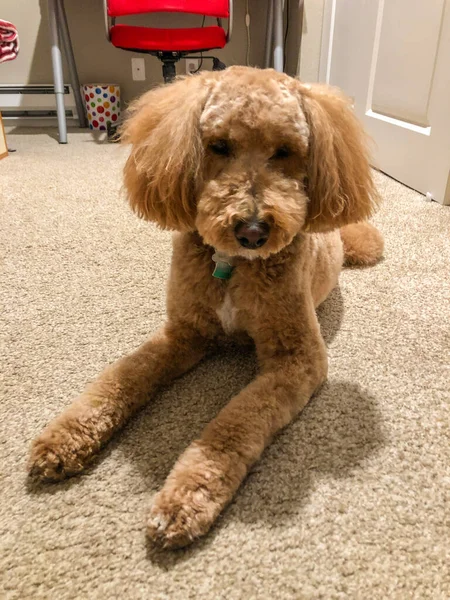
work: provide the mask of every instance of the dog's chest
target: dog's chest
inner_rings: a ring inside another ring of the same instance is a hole
[[[234,305],[230,294],[226,291],[223,302],[219,307],[216,312],[221,323],[222,327],[226,334],[231,334],[239,329],[237,320],[238,314],[238,308]]]

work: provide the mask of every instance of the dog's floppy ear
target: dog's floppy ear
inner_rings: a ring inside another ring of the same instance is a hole
[[[124,169],[124,182],[130,204],[133,209],[140,217],[158,223],[163,229],[186,230],[192,229],[194,224],[196,196],[201,170],[203,151],[199,127],[200,116],[208,94],[210,73],[182,79],[147,92],[129,107],[128,117],[121,129],[121,141],[131,144],[131,152]]]
[[[310,201],[306,226],[307,231],[328,231],[349,223],[365,220],[372,214],[378,202],[378,195],[373,182],[370,167],[366,136],[361,125],[354,114],[350,100],[338,90],[325,85],[300,85],[301,102],[310,129],[306,190]]]

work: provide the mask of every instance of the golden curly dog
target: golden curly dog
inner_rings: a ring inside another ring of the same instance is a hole
[[[146,93],[132,107],[122,135],[132,149],[123,173],[130,203],[139,216],[179,233],[174,237],[165,326],[132,354],[109,366],[62,415],[53,420],[33,443],[29,465],[30,473],[44,480],[56,480],[80,472],[98,451],[159,388],[193,367],[227,335],[255,343],[260,369],[258,376],[230,402],[181,456],[155,498],[147,522],[147,534],[156,544],[167,548],[182,547],[207,532],[274,435],[296,416],[327,377],[327,353],[315,312],[336,284],[345,256],[351,263],[372,264],[380,257],[384,246],[380,232],[365,222],[377,203],[363,133],[346,98],[334,88],[306,84],[272,70],[234,67],[222,72],[205,72]]]

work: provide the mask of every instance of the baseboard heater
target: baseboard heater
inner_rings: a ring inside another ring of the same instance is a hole
[[[56,109],[56,103],[53,85],[33,84],[0,84],[0,110],[4,119],[12,124],[13,121],[19,121],[26,124],[29,121],[47,121],[47,125],[56,120],[57,116]],[[64,98],[66,117],[74,120],[78,122],[75,99],[71,85],[64,85]]]

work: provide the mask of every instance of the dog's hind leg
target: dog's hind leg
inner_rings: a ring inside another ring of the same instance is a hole
[[[81,471],[88,462],[111,437],[118,430],[123,426],[132,415],[148,401],[157,387],[168,383],[188,370],[201,360],[207,351],[208,341],[191,328],[179,326],[175,327],[167,326],[134,352],[106,368],[96,380],[87,386],[86,390],[59,416],[53,420],[33,443],[29,463],[29,473],[43,480],[58,480]]]
[[[382,257],[384,246],[384,242],[382,234],[374,226],[367,222],[361,222],[344,226],[340,229],[340,233],[344,248],[345,265],[354,265],[369,266],[374,264]]]

